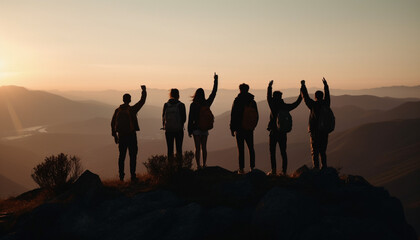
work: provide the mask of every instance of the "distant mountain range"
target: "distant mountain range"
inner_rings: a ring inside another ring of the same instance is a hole
[[[370,95],[379,97],[402,98],[420,98],[420,85],[411,87],[403,86],[398,86],[377,88],[356,90],[350,90],[334,89],[332,83],[330,92],[335,96],[346,95]],[[120,103],[122,100],[122,95],[127,92],[131,94],[134,99],[140,98],[140,89],[136,90],[118,91],[115,90],[99,91],[49,91],[51,92],[68,98],[74,100],[94,100],[114,105]],[[219,89],[214,103],[212,107],[213,112],[217,115],[229,110],[235,97],[236,97],[239,92],[238,90],[226,89]],[[148,89],[148,104],[160,107],[168,100],[169,89]],[[187,89],[180,89],[180,100],[189,106],[191,99],[196,89],[191,88]],[[283,89],[275,84],[273,90],[279,90],[283,92],[283,97],[285,98],[299,96],[299,88],[293,88]],[[255,95],[256,101],[261,101],[266,99],[266,89],[253,89],[251,84],[250,92]],[[319,88],[309,88],[309,93],[314,93]],[[207,96],[210,94],[211,90],[205,90]]]
[[[335,97],[333,96],[331,101],[333,110],[336,118],[336,132],[342,131],[365,123],[383,121],[395,119],[420,118],[420,101],[415,102],[404,102],[400,99],[384,98],[365,96],[341,96]],[[220,150],[232,146],[236,146],[235,142],[231,136],[229,128],[230,118],[230,112],[226,112],[218,116],[215,120],[214,129],[210,131],[210,136],[208,142],[210,149]],[[288,139],[289,143],[303,142],[308,140],[308,126],[309,110],[303,101],[300,106],[291,112],[293,119],[293,130],[288,135]],[[258,125],[254,133],[254,139],[255,143],[268,142],[268,131],[266,130],[269,120],[269,108],[265,100],[257,103],[259,109],[260,117]],[[285,102],[290,103],[296,100],[288,98]],[[366,100],[364,105],[361,99]],[[406,101],[410,101],[412,99],[406,99]],[[218,137],[211,137],[213,135]]]
[[[7,132],[15,129],[19,129],[41,125],[47,125],[59,122],[86,119],[101,116],[109,116],[112,112],[112,108],[104,104],[96,102],[76,102],[60,96],[41,91],[31,91],[24,88],[10,86],[8,87],[0,87],[0,132]]]
[[[119,105],[113,106],[100,102],[92,100],[75,101],[53,94],[41,91],[33,91],[20,87],[8,86],[6,87],[0,87],[0,137],[8,136],[15,133],[16,130],[20,130],[36,126],[47,126],[72,122],[79,121],[83,121],[95,118],[106,118],[110,120],[114,111]],[[146,105],[142,110],[139,116],[159,116],[161,113],[161,109],[151,106]]]
[[[19,184],[1,175],[0,176],[0,199],[2,199],[20,194],[23,192],[28,191],[28,188],[26,188]]]

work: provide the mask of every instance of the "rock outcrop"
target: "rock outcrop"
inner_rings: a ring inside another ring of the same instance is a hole
[[[385,189],[372,186],[360,176],[348,176],[340,178],[336,170],[331,168],[319,171],[302,168],[292,177],[269,177],[259,170],[243,175],[238,175],[218,167],[209,167],[202,170],[185,174],[175,181],[152,191],[144,192],[129,196],[111,191],[103,186],[98,176],[90,172],[85,172],[70,190],[20,218],[12,231],[4,235],[0,239],[370,239],[417,239],[414,230],[406,223],[402,206],[399,200],[389,195]]]

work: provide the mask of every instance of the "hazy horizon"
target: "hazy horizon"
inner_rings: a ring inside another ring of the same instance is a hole
[[[120,92],[141,90],[140,85],[136,88],[128,89],[110,89],[112,88],[104,89],[68,89],[50,88],[28,87],[23,85],[7,84],[3,84],[5,85],[0,85],[0,87],[22,87],[29,90],[36,91],[43,91],[52,92],[56,91],[61,92],[97,92],[116,91]],[[402,85],[394,84],[396,85],[379,86],[367,88],[338,88],[330,87],[330,90],[350,91],[367,90],[386,88],[403,87],[405,88],[420,87],[420,82],[419,84],[409,85]],[[281,88],[280,86],[276,88],[274,85],[274,90],[281,90],[300,89],[300,81],[299,84],[295,87]],[[149,90],[169,91],[172,88],[158,88],[148,87]],[[259,91],[264,90],[266,92],[267,86],[260,88],[253,88],[250,85],[250,93],[254,90]],[[238,87],[234,88],[220,88],[219,86],[218,90],[238,90]],[[307,89],[323,89],[323,86],[311,86]],[[195,89],[199,88],[191,87],[186,87],[184,88],[177,88],[180,90],[186,90]],[[208,88],[204,88],[204,90],[208,91],[212,90],[210,86]]]
[[[0,1],[0,85],[15,85],[35,89],[85,90],[136,89],[142,84],[158,89],[211,88],[214,71],[220,75],[220,89],[236,89],[241,82],[249,83],[252,89],[264,89],[270,79],[274,79],[276,89],[299,87],[299,81],[305,79],[310,87],[322,87],[321,78],[325,77],[333,89],[361,89],[400,85],[420,85],[420,43],[420,2],[406,0],[397,2],[388,0],[352,1],[269,1],[179,1],[130,1],[106,2],[97,0],[85,1],[12,1]]]

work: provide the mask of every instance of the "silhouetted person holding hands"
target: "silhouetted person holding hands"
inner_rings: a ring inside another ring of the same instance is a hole
[[[250,165],[251,171],[255,168],[255,155],[253,133],[254,130],[257,125],[259,117],[256,103],[254,100],[254,95],[249,93],[249,86],[244,83],[239,86],[240,93],[235,99],[233,103],[231,114],[230,129],[233,137],[236,133],[236,138],[238,150],[239,168],[238,173],[243,175],[244,171],[244,143],[245,141],[249,149],[250,161]]]
[[[193,97],[190,107],[188,123],[188,133],[189,137],[193,136],[195,145],[195,154],[197,169],[201,169],[200,160],[200,148],[202,151],[203,159],[203,163],[202,167],[206,167],[207,153],[207,149],[206,147],[208,135],[209,135],[208,130],[212,129],[214,121],[214,116],[211,111],[210,108],[215,98],[218,86],[218,76],[215,72],[214,76],[214,80],[213,89],[208,99],[205,99],[205,94],[202,88],[197,89]]]
[[[123,104],[118,107],[115,111],[111,122],[112,136],[114,137],[115,143],[119,145],[119,158],[118,162],[119,168],[119,177],[122,182],[125,176],[124,169],[124,163],[126,155],[128,148],[130,159],[130,172],[132,181],[136,181],[136,162],[138,150],[137,138],[136,131],[140,130],[137,117],[137,114],[142,107],[145,103],[147,95],[146,86],[142,85],[141,87],[142,91],[141,98],[135,105],[131,106],[129,104],[131,101],[131,95],[127,93],[123,95]]]
[[[169,162],[173,163],[174,153],[174,141],[176,146],[176,156],[178,159],[182,159],[182,147],[184,135],[184,124],[186,121],[186,112],[185,105],[179,101],[179,89],[170,89],[170,99],[165,103],[163,108],[162,119],[163,129],[165,130],[165,134],[167,146],[167,150],[168,158]]]
[[[321,91],[315,91],[315,101],[310,98],[306,87],[304,79],[301,82],[301,92],[304,99],[305,103],[310,110],[309,125],[309,129],[311,141],[311,151],[314,169],[319,169],[319,156],[321,156],[322,169],[327,167],[327,159],[326,152],[328,141],[328,134],[334,130],[335,124],[335,119],[330,107],[330,97],[329,88],[326,80],[323,77],[324,90],[325,94]]]
[[[282,98],[282,92],[278,91],[272,92],[273,79],[269,83],[267,90],[267,101],[271,111],[269,124],[267,130],[270,130],[269,139],[270,152],[271,166],[272,171],[267,174],[270,175],[277,175],[276,154],[276,145],[279,144],[281,154],[283,162],[282,163],[282,173],[286,176],[288,162],[286,150],[287,144],[287,133],[291,131],[292,127],[292,118],[289,112],[296,108],[300,104],[302,100],[301,93],[293,104],[286,104]]]

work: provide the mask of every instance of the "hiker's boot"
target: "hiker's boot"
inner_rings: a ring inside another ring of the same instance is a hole
[[[276,169],[272,169],[271,171],[267,173],[267,176],[275,176],[277,174],[277,170]]]
[[[136,175],[132,176],[131,177],[131,182],[137,182],[138,181],[138,177],[137,179]]]
[[[283,169],[281,174],[284,176],[287,176],[287,170],[285,169]]]

